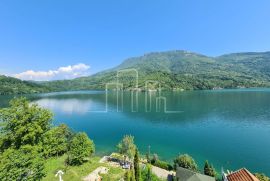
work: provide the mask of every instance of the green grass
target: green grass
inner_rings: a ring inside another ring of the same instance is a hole
[[[56,158],[52,158],[47,160],[45,166],[45,168],[47,175],[43,180],[46,181],[58,181],[58,178],[55,177],[56,172],[61,169],[63,172],[64,170],[63,180],[68,181],[79,181],[86,176],[96,169],[97,167],[102,166],[109,168],[109,170],[108,174],[102,175],[104,181],[111,181],[118,180],[123,177],[125,171],[120,168],[116,168],[112,167],[107,164],[103,163],[99,163],[100,157],[93,157],[87,162],[82,165],[78,166],[65,166],[66,155]]]

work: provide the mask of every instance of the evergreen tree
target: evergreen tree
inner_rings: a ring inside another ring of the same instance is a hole
[[[125,172],[124,179],[126,181],[136,181],[135,178],[134,170],[133,167],[131,169]]]
[[[139,156],[138,149],[136,149],[134,159],[134,168],[135,176],[135,180],[138,181],[140,180],[140,171],[139,160]]]
[[[146,154],[146,158],[148,163],[152,162],[151,161],[150,156],[151,155],[150,150],[150,144],[148,147],[148,152]]]
[[[151,167],[149,166],[147,166],[147,172],[146,181],[151,181],[152,179],[151,178],[152,172],[151,171]]]
[[[208,163],[208,160],[205,161],[204,170],[204,174],[209,176],[214,177],[216,176],[216,173],[214,167]]]
[[[135,174],[134,167],[131,167],[130,172],[130,181],[136,181],[135,176]]]
[[[124,177],[124,181],[130,181],[131,179],[131,175],[129,169],[127,172],[126,170]]]

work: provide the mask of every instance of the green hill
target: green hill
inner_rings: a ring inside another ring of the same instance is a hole
[[[54,81],[42,83],[57,91],[70,90],[104,89],[106,83],[112,82],[116,82],[116,73],[118,70],[129,69],[136,69],[139,75],[138,86],[143,89],[145,86],[145,82],[150,80],[159,81],[163,89],[179,89],[192,90],[205,89],[226,88],[249,87],[270,87],[270,52],[254,53],[237,53],[224,55],[217,57],[211,57],[191,52],[178,50],[180,51],[172,51],[151,53],[138,57],[128,59],[118,66],[109,70],[104,71],[88,77],[83,77],[71,80]],[[135,77],[132,71],[129,73],[122,74],[119,78],[119,82],[124,83],[124,89],[130,89],[134,87],[135,83]]]
[[[19,94],[36,93],[45,92],[49,92],[50,90],[49,88],[43,85],[27,81],[23,81],[12,77],[8,77],[6,76],[0,75],[0,95]]]

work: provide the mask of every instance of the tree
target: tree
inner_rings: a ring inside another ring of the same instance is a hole
[[[139,159],[139,155],[137,147],[135,151],[134,162],[134,168],[135,176],[135,180],[138,181],[140,180],[140,172]]]
[[[159,177],[152,173],[151,169],[152,171],[152,169],[150,164],[147,164],[145,168],[145,170],[144,168],[141,172],[141,180],[144,181],[163,181],[164,179],[159,178]]]
[[[124,178],[124,181],[135,181],[135,179],[134,170],[132,169],[128,170],[125,172]]]
[[[36,146],[25,145],[18,149],[10,148],[5,150],[0,156],[0,180],[26,180],[33,181],[40,180],[45,176],[44,167],[44,162],[41,156],[38,152],[38,147]]]
[[[61,125],[56,127],[52,128],[44,134],[42,144],[43,150],[43,154],[46,158],[49,157],[54,156],[58,156],[63,154],[66,152],[67,152],[68,147],[68,143],[71,137],[72,133],[66,125],[62,124]]]
[[[83,163],[86,159],[87,158],[91,156],[91,154],[93,154],[95,150],[95,147],[93,141],[87,137],[86,133],[78,132],[80,133],[75,134],[75,135],[71,140],[69,147],[69,156],[68,160],[69,164],[75,165],[79,165]]]
[[[213,166],[208,163],[208,160],[205,161],[204,170],[204,174],[209,176],[214,177],[216,176],[216,172]]]
[[[158,161],[159,159],[158,155],[155,153],[154,152],[153,157],[151,161],[151,163],[154,163]]]
[[[120,154],[123,154],[131,159],[133,159],[134,155],[135,155],[136,145],[134,143],[134,137],[130,135],[125,135],[122,140],[121,140],[117,146],[117,148]]]
[[[146,179],[147,181],[151,181],[151,177],[152,171],[151,173],[151,168],[148,164],[147,166],[147,172]]]
[[[148,147],[148,152],[146,154],[147,163],[150,163],[151,162],[150,155],[151,155],[150,148],[150,144]]]
[[[261,181],[270,181],[270,178],[265,175],[266,174],[260,173],[255,173],[255,176]]]
[[[19,99],[14,99],[10,101],[10,107],[6,108],[0,109],[0,118],[4,123],[1,129],[1,133],[0,148],[2,151],[10,147],[19,148],[24,145],[33,145],[31,146],[37,145],[40,141],[44,133],[49,130],[51,124],[52,118],[52,113],[48,110],[41,108],[36,104],[31,104],[24,98],[17,98]]]
[[[131,178],[130,173],[130,172],[131,171],[127,170],[124,175],[124,181],[130,181],[130,176]]]
[[[182,155],[178,156],[174,161],[175,166],[175,170],[178,166],[181,167],[195,171],[197,171],[197,165],[195,161],[192,157],[187,154]]]

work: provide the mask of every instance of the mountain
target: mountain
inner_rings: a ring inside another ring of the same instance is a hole
[[[178,50],[176,51],[158,52],[146,54],[142,56],[127,59],[123,63],[116,67],[96,74],[88,77],[83,77],[71,80],[67,80],[47,82],[42,83],[56,91],[73,90],[105,89],[105,84],[108,83],[117,81],[117,71],[128,69],[137,69],[139,77],[138,82],[138,87],[144,89],[146,81],[158,81],[163,89],[194,90],[224,88],[251,87],[270,87],[270,52],[252,52],[228,54],[216,57],[211,57],[196,53],[187,51]],[[123,83],[124,89],[132,89],[136,84],[134,72],[130,71],[130,72],[121,73],[119,76],[119,83]],[[156,88],[155,84],[150,84],[150,88]]]
[[[0,95],[18,94],[37,93],[44,92],[48,92],[52,90],[50,89],[44,85],[41,85],[33,82],[25,81],[20,80],[12,77],[8,77],[6,76],[0,75]]]

